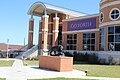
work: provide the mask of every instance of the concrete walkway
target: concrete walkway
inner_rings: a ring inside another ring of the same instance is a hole
[[[23,65],[22,60],[20,60],[16,59],[13,64],[11,70],[10,70],[6,73],[7,77],[6,75],[7,79],[5,80],[27,80],[27,79],[24,73],[20,72],[23,70]]]
[[[68,72],[58,72],[49,70],[41,69],[36,66],[23,66],[22,60],[20,60],[16,59],[12,67],[0,67],[0,77],[2,78],[6,78],[6,80],[20,80],[35,79],[50,78],[62,77],[69,78],[75,78],[90,79],[105,80],[120,80],[120,78],[111,78],[99,77],[95,77],[85,76],[85,73],[81,71],[77,70],[75,70]]]

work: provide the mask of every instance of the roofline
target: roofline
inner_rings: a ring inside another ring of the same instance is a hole
[[[36,4],[40,4],[45,6],[46,10],[46,11],[51,9],[52,10],[51,8],[53,8],[53,11],[56,11],[62,13],[66,14],[70,14],[77,17],[82,15],[82,16],[87,14],[77,11],[76,11],[69,9],[61,7],[56,6],[49,4],[38,1],[38,2],[33,3],[29,9],[27,13],[29,15],[33,14],[31,13],[33,12],[30,12],[35,10],[32,10],[32,6],[34,6]],[[55,9],[56,9],[57,10],[55,10]]]
[[[45,9],[47,9],[44,3],[39,1],[38,1],[34,3],[33,3],[30,7],[27,13],[29,16],[31,14],[31,10],[32,6],[36,4],[40,4],[44,7],[45,11],[45,15],[47,10]],[[34,8],[33,12],[35,10]]]
[[[20,44],[15,44],[9,43],[9,45],[20,46],[25,46]],[[1,44],[7,45],[7,43],[0,43]]]
[[[99,12],[98,14],[95,14],[83,16],[72,18],[62,20],[63,22],[76,20],[89,18],[95,17],[99,16]]]
[[[75,12],[82,14],[86,14],[88,13],[81,12],[74,10],[63,7],[54,5],[53,4],[45,3],[45,5],[49,5],[59,8],[69,10]]]

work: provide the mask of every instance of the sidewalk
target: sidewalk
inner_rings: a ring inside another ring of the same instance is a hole
[[[23,65],[22,60],[20,60],[16,59],[12,66],[11,70],[9,70],[6,77],[8,78],[5,80],[27,80],[27,79],[24,73],[22,73],[23,67]]]
[[[85,79],[89,79],[93,80],[91,79],[104,80],[120,80],[120,78],[111,78],[101,77],[97,77],[85,76],[85,73],[81,71],[77,70],[75,70],[68,72],[58,72],[49,70],[43,69],[38,68],[38,66],[23,66],[22,60],[15,59],[15,61],[12,67],[0,67],[0,77],[2,78],[6,78],[6,80],[20,80],[35,79],[50,78],[62,77],[67,78],[80,78]]]

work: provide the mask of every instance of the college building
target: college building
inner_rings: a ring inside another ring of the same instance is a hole
[[[37,2],[32,5],[29,9],[28,14],[32,16],[30,17],[29,22],[28,41],[28,49],[30,49],[34,47],[33,45],[34,21],[35,20],[34,16],[38,16],[40,19],[39,24],[38,46],[38,52],[44,55],[45,55],[45,51],[48,51],[49,48],[53,46],[60,45],[62,45],[66,51],[73,51],[90,52],[94,52],[98,53],[102,58],[106,57],[105,58],[109,55],[120,58],[120,22],[120,0],[101,0],[100,3],[99,12],[98,14],[88,15],[87,15],[83,13],[68,9],[40,2]],[[104,57],[103,55],[104,53]]]
[[[23,53],[25,50],[26,52],[25,47],[24,45],[20,45],[10,44],[0,43],[0,58],[14,58],[19,55]]]

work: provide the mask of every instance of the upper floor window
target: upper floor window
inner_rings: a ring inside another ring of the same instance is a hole
[[[118,8],[114,8],[110,11],[109,16],[111,20],[117,20],[119,18],[120,14],[120,12]]]
[[[102,23],[104,19],[104,15],[101,11],[100,16],[100,23]]]

